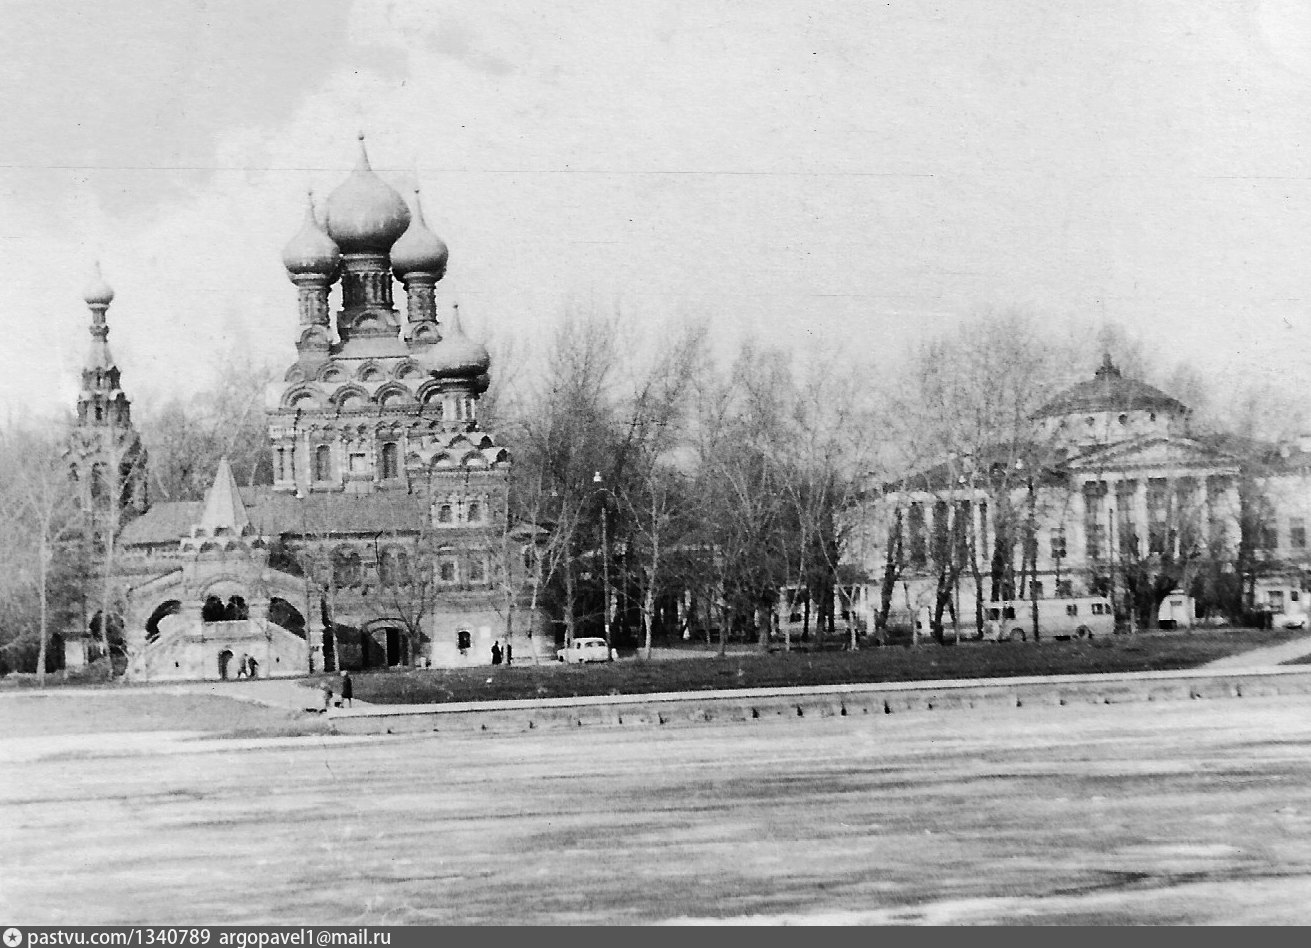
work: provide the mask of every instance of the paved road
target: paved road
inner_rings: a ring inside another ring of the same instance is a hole
[[[1311,698],[1274,698],[1009,709],[656,729],[541,731],[519,735],[199,740],[188,733],[0,738],[0,920],[9,923],[325,923],[746,921],[750,922],[1111,923],[1311,923]]]

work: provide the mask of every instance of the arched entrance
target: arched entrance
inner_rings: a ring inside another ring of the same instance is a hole
[[[305,619],[297,608],[285,599],[274,597],[270,601],[268,612],[268,619],[275,624],[301,638],[306,638]]]
[[[151,615],[145,624],[147,642],[153,642],[159,637],[159,622],[168,616],[178,614],[182,608],[181,602],[177,600],[169,600],[160,604]]]
[[[218,654],[218,667],[220,678],[226,681],[229,677],[229,670],[233,655],[231,650],[225,649]]]

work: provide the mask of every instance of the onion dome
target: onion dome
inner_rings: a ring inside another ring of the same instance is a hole
[[[114,299],[114,291],[106,282],[101,273],[99,261],[94,264],[93,276],[87,285],[84,292],[84,299],[88,305],[108,306]]]
[[[490,366],[490,356],[485,346],[470,339],[465,335],[460,322],[458,306],[456,304],[451,319],[442,326],[443,337],[431,350],[428,356],[429,367],[437,377],[455,378],[476,377],[484,374]]]
[[[312,194],[307,201],[304,225],[283,249],[283,264],[290,274],[320,274],[330,277],[336,270],[340,261],[340,252],[338,246],[320,227],[314,212]]]
[[[383,181],[371,169],[361,133],[359,158],[355,168],[347,179],[331,193],[326,204],[327,232],[343,253],[386,253],[410,224],[410,212],[402,196]]]
[[[408,228],[391,248],[390,259],[394,274],[402,278],[407,274],[416,272],[433,273],[439,277],[444,274],[449,254],[447,245],[429,229],[423,216],[419,195],[419,188],[414,189],[414,213]]]

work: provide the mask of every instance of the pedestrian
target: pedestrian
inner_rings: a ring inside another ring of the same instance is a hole
[[[248,660],[248,677],[252,679],[257,678],[258,662],[252,655]]]
[[[239,679],[248,676],[248,666],[249,658],[248,654],[243,653],[240,660],[238,670],[236,677]]]
[[[322,683],[323,699],[323,713],[327,713],[331,704],[333,694],[333,690],[331,680],[325,678]]]
[[[512,646],[510,641],[508,638],[504,648],[504,660],[506,665],[512,665]]]
[[[499,642],[500,641],[494,641],[491,650],[491,661],[492,665],[500,665],[502,661],[503,655]]]
[[[353,683],[348,671],[343,670],[342,674],[341,689],[341,695],[343,704],[348,707],[353,707]]]

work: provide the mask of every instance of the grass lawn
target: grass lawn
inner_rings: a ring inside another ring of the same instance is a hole
[[[401,704],[747,688],[903,681],[1187,669],[1244,651],[1294,640],[1307,634],[1300,631],[1229,629],[1116,636],[1088,641],[1025,643],[968,642],[957,646],[881,647],[852,652],[737,654],[719,658],[712,651],[703,658],[645,662],[634,659],[594,665],[530,664],[367,673],[356,676],[354,696],[370,703]]]
[[[151,688],[123,689],[92,692],[30,691],[0,697],[0,715],[7,736],[44,736],[154,731],[200,731],[236,736],[268,736],[325,729],[317,720],[307,721],[299,713],[219,696],[163,693]]]

